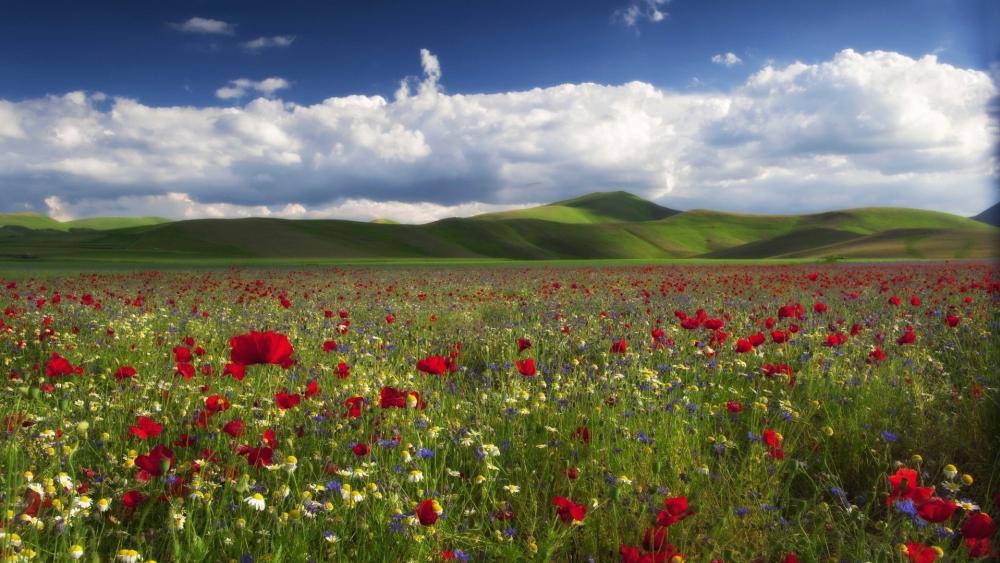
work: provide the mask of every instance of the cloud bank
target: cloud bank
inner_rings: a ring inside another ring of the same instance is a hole
[[[20,101],[0,101],[0,200],[5,209],[51,209],[44,201],[55,202],[62,217],[120,213],[180,217],[261,215],[288,216],[388,217],[410,222],[556,200],[595,190],[623,189],[681,209],[705,207],[738,211],[782,213],[875,205],[923,207],[971,215],[994,203],[991,183],[998,175],[986,105],[998,91],[987,73],[943,64],[933,54],[915,59],[896,53],[842,51],[826,62],[763,67],[730,91],[681,93],[634,81],[623,85],[576,84],[492,94],[452,94],[443,92],[441,63],[427,50],[421,51],[423,78],[404,80],[392,100],[381,96],[333,97],[309,106],[270,97],[280,90],[232,82],[233,96],[266,94],[234,107],[152,107],[135,100],[81,92]]]

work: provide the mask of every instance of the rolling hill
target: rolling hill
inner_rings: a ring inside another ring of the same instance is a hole
[[[170,220],[159,217],[99,217],[80,219],[62,222],[41,214],[30,212],[0,214],[0,227],[12,226],[38,230],[43,229],[62,231],[73,229],[107,230],[161,224]]]
[[[38,215],[14,214],[19,221],[0,228],[0,254],[8,259],[140,259],[152,257],[159,259],[352,258],[466,258],[553,259],[627,258],[640,259],[691,258],[744,259],[775,258],[982,258],[996,256],[999,228],[971,219],[934,211],[896,208],[864,208],[803,215],[752,215],[703,210],[678,212],[623,192],[602,192],[534,208],[449,219],[421,225],[333,220],[291,220],[267,218],[209,219],[163,222],[142,218],[115,228],[116,219],[90,220],[92,228],[79,228]]]

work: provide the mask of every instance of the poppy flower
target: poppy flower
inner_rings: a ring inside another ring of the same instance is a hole
[[[83,373],[83,366],[75,366],[66,359],[57,353],[53,352],[46,366],[46,377],[53,378],[61,376],[78,375]]]
[[[253,467],[265,467],[273,464],[273,449],[270,447],[256,447],[252,448],[243,446],[237,450],[237,453],[246,457],[249,465]]]
[[[984,539],[992,537],[997,532],[997,525],[988,514],[981,512],[972,512],[967,518],[961,529],[963,537],[977,539]]]
[[[370,447],[366,444],[360,441],[351,448],[354,455],[360,457],[367,456],[370,452]]]
[[[625,339],[620,339],[612,344],[610,348],[611,353],[619,354],[623,354],[627,353],[627,343]]]
[[[869,363],[881,362],[885,360],[887,356],[883,350],[876,346],[868,355],[866,362]]]
[[[362,396],[353,396],[344,401],[344,406],[348,407],[347,417],[353,418],[357,418],[361,416],[363,407],[365,400]]]
[[[961,319],[957,316],[950,313],[948,313],[945,318],[946,324],[950,327],[957,327],[960,323]]]
[[[321,391],[319,386],[316,380],[310,380],[307,384],[306,388],[304,391],[304,396],[307,398],[311,398],[319,395]]]
[[[683,496],[678,497],[669,497],[664,500],[664,508],[658,512],[656,521],[658,526],[670,526],[693,514],[690,510],[687,498]]]
[[[658,552],[664,549],[667,546],[668,526],[657,526],[654,528],[647,528],[645,532],[642,545],[645,550],[651,552]]]
[[[520,353],[527,349],[532,347],[532,344],[530,340],[526,338],[517,338],[518,353]]]
[[[736,347],[736,353],[745,353],[750,351],[753,349],[753,345],[749,339],[742,338],[737,340]]]
[[[152,476],[161,476],[166,471],[174,466],[174,453],[164,445],[161,444],[154,447],[149,454],[137,456],[134,461],[136,466],[147,473]]]
[[[957,508],[955,501],[942,499],[938,497],[934,497],[922,503],[917,508],[918,515],[923,519],[932,523],[938,523],[946,521],[953,515]]]
[[[349,378],[350,372],[350,366],[345,362],[339,362],[335,372],[338,378],[345,380]]]
[[[581,426],[576,428],[572,434],[572,436],[578,439],[585,444],[589,444],[590,440],[590,434],[589,429],[585,426]]]
[[[175,369],[175,374],[181,376],[186,380],[189,380],[193,378],[195,374],[195,368],[193,364],[187,362],[177,363]]]
[[[907,326],[904,332],[897,340],[897,344],[902,345],[906,345],[913,344],[916,340],[916,336],[911,325],[907,325]]]
[[[184,363],[192,361],[192,354],[190,349],[182,346],[178,346],[173,348],[174,360],[177,363]]]
[[[149,498],[147,496],[136,490],[130,490],[124,494],[122,500],[124,505],[131,509],[135,509]]]
[[[430,526],[436,523],[443,510],[439,503],[434,499],[426,499],[418,504],[415,513],[420,523],[424,526]]]
[[[582,522],[586,515],[587,511],[586,505],[576,503],[565,497],[557,496],[553,498],[552,504],[557,507],[557,513],[560,519],[565,523],[569,524]]]
[[[212,413],[216,413],[230,409],[230,403],[225,397],[218,395],[212,395],[206,398],[205,405],[207,410]]]
[[[445,373],[447,369],[447,364],[445,358],[439,355],[435,355],[433,356],[429,356],[418,361],[416,365],[417,370],[426,373],[436,375],[441,375]]]
[[[515,361],[515,363],[519,372],[522,376],[530,377],[536,375],[536,367],[533,358],[527,358],[523,360],[519,359]]]
[[[886,503],[887,506],[891,505],[896,499],[908,500],[912,500],[915,505],[919,505],[931,498],[934,488],[932,487],[922,487],[918,486],[918,475],[915,470],[908,468],[899,468],[895,474],[888,477],[888,480],[892,489]]]
[[[145,440],[159,435],[163,431],[163,426],[155,422],[152,418],[145,416],[139,416],[134,426],[130,427],[129,432],[142,440]]]
[[[229,376],[238,381],[242,381],[244,379],[246,371],[246,365],[229,362],[224,367],[223,374]]]
[[[294,351],[291,344],[285,335],[273,331],[261,332],[252,331],[247,334],[235,336],[230,339],[230,358],[232,362],[245,365],[272,364],[287,369],[296,363],[291,357]]]
[[[284,410],[296,407],[301,402],[301,397],[298,393],[290,394],[283,390],[274,395],[275,403],[279,409]]]
[[[771,335],[773,343],[784,343],[788,341],[788,335],[785,331],[775,330],[777,331],[772,331]]]
[[[119,367],[115,374],[115,378],[120,381],[125,379],[132,378],[136,377],[137,373],[137,369],[127,365]]]
[[[244,434],[245,428],[245,424],[239,419],[235,419],[223,425],[223,431],[235,438],[240,436]]]
[[[734,401],[730,400],[731,401],[726,401],[725,405],[728,412],[733,413],[738,413],[742,412],[743,408],[742,404],[738,401]]]
[[[905,544],[906,552],[905,554],[910,561],[916,563],[931,563],[937,559],[937,553],[932,547],[912,542]]]
[[[964,542],[968,552],[969,557],[976,558],[987,557],[991,555],[996,556],[992,549],[990,539],[986,538],[979,539],[975,538],[966,538]]]
[[[322,347],[323,351],[327,353],[333,351],[337,351],[338,345],[336,341],[332,340],[328,340],[323,343]]]
[[[406,408],[406,393],[393,387],[388,386],[382,388],[380,392],[380,399],[379,406],[384,409],[391,408]]]

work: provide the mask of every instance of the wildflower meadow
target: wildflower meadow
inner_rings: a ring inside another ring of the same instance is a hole
[[[996,513],[1000,512],[1000,356],[997,267],[987,262],[906,262],[890,264],[553,265],[407,266],[38,274],[0,273],[0,386],[0,553],[5,561],[503,561],[744,562],[991,561],[998,557]]]

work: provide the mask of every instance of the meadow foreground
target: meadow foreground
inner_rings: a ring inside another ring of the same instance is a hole
[[[78,274],[43,277],[7,274],[0,286],[0,359],[3,370],[0,447],[0,550],[5,560],[160,561],[698,561],[962,561],[995,559],[997,525],[990,516],[1000,512],[1000,341],[997,336],[1000,283],[995,265],[987,263],[903,263],[899,264],[580,267],[433,267]]]

